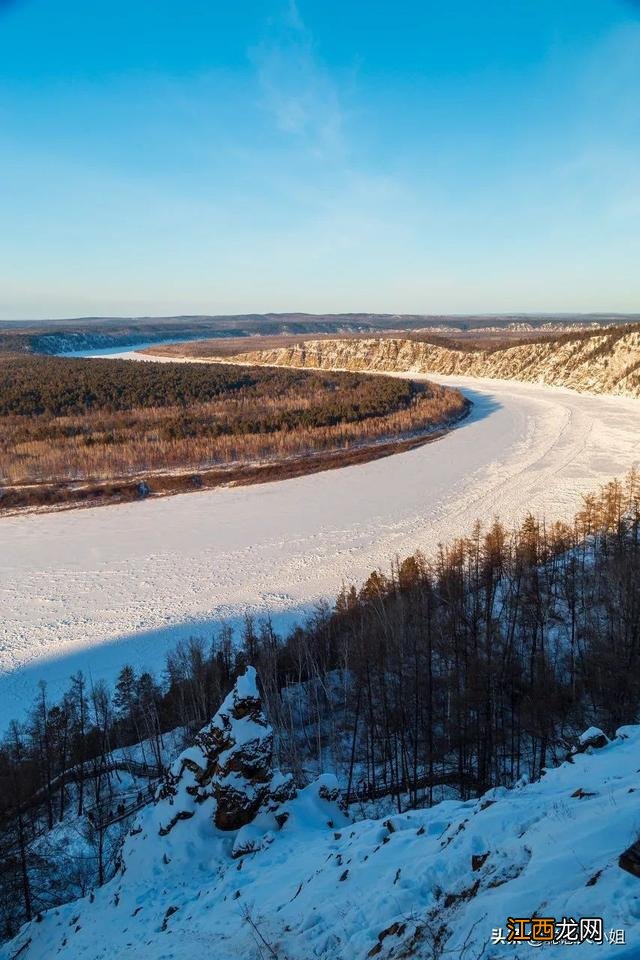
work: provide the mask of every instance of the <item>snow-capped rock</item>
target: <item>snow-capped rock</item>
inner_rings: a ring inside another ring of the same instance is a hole
[[[251,822],[262,807],[269,812],[296,794],[292,778],[272,769],[273,731],[265,715],[255,669],[250,666],[238,680],[211,722],[198,733],[194,744],[177,757],[158,793],[161,822],[159,834],[166,836],[180,820],[190,819],[194,814],[196,806],[212,799],[212,814],[216,827],[221,830],[237,830]]]
[[[595,726],[591,726],[581,734],[578,740],[578,752],[583,752],[588,749],[600,749],[605,746],[609,742],[607,737],[601,729]]]

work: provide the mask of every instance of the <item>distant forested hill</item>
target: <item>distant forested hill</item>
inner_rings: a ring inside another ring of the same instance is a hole
[[[624,318],[614,315],[481,315],[452,316],[417,314],[376,314],[370,313],[312,314],[292,312],[236,315],[119,318],[101,317],[22,322],[0,321],[0,351],[54,353],[125,347],[141,343],[156,343],[164,341],[256,336],[371,333],[395,330],[412,331],[430,329],[457,332],[489,329],[500,330],[510,329],[529,330],[558,326],[620,323]]]

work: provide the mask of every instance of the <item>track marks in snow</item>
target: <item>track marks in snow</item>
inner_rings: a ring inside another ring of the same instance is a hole
[[[616,475],[621,476],[640,456],[640,401],[580,395],[564,390],[523,384],[433,376],[437,381],[463,388],[475,404],[471,416],[441,441],[378,461],[276,483],[195,493],[157,500],[54,514],[5,518],[0,523],[0,727],[25,707],[43,675],[54,697],[76,669],[111,680],[124,661],[159,669],[167,649],[183,636],[209,635],[224,621],[239,623],[245,612],[272,615],[277,624],[292,623],[299,611],[324,598],[332,599],[344,581],[360,581],[374,568],[420,548],[428,554],[454,537],[468,534],[476,518],[489,522],[495,514],[512,524],[529,511],[552,518],[571,518],[583,494]]]

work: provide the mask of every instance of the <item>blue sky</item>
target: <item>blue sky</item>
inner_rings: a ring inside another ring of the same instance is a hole
[[[457,3],[366,0],[187,0],[0,0],[0,316],[8,318],[87,315],[317,311],[435,312],[640,310],[640,3],[622,0],[471,0]]]

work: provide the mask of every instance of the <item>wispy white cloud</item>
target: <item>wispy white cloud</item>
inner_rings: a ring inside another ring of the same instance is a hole
[[[288,0],[280,17],[270,22],[268,32],[262,42],[250,50],[250,58],[256,69],[263,105],[272,117],[278,130],[296,138],[301,145],[321,156],[335,155],[343,152],[345,148],[344,126],[345,114],[338,84],[318,55],[313,38],[302,17],[296,0]]]
[[[296,0],[289,0],[286,10],[285,17],[286,21],[293,30],[297,31],[301,35],[308,32],[303,20]]]

